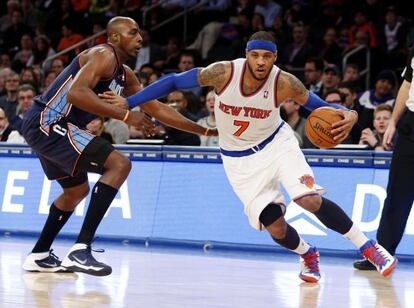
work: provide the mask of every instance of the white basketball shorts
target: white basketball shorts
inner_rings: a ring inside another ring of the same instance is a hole
[[[264,226],[259,222],[259,217],[264,208],[270,203],[286,204],[280,188],[279,183],[285,188],[291,199],[296,199],[309,194],[321,193],[323,189],[319,186],[314,184],[314,177],[313,172],[307,162],[289,125],[285,124],[270,143],[263,150],[248,156],[238,157],[234,157],[222,155],[223,164],[227,177],[235,192],[244,205],[244,211],[247,216],[252,227],[259,230],[263,230]]]

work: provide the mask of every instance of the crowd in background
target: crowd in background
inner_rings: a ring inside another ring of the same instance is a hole
[[[142,26],[142,47],[139,56],[128,64],[134,70],[145,87],[168,73],[186,71],[196,66],[205,66],[213,62],[244,57],[246,43],[251,34],[260,30],[267,30],[274,34],[278,50],[277,65],[301,79],[307,87],[328,102],[341,104],[358,112],[360,118],[345,143],[366,145],[368,149],[381,150],[381,140],[391,114],[402,71],[406,64],[408,50],[414,43],[414,25],[407,1],[367,0],[233,0],[200,1],[160,0],[156,1],[124,0],[9,0],[0,2],[0,140],[10,142],[25,142],[19,134],[21,118],[33,102],[33,97],[43,92],[47,87],[74,57],[83,50],[106,41],[105,33],[59,57],[52,57],[57,53],[80,42],[85,38],[101,32],[110,18],[117,15],[130,16]],[[180,111],[183,115],[209,128],[215,127],[214,107],[215,97],[211,89],[194,88],[188,91],[175,91],[162,100],[166,103]],[[130,139],[145,139],[142,132],[117,120],[98,118],[87,126],[95,134],[103,135],[114,143],[125,143]],[[154,137],[170,145],[191,145],[218,146],[217,137],[200,137],[157,124],[157,133]],[[283,118],[294,130],[302,148],[313,147],[304,133],[304,125],[308,112],[291,100],[283,102],[281,109]],[[197,6],[187,14],[187,28],[180,17],[163,27],[157,27],[163,20],[195,5]],[[349,57],[347,63],[343,63],[344,56],[361,46],[366,47]],[[370,63],[367,63],[366,50],[370,51]],[[368,65],[369,71],[368,79],[365,71]]]

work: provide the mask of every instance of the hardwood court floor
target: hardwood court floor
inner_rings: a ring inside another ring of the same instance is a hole
[[[34,239],[4,238],[0,240],[0,307],[143,307],[147,308],[176,307],[247,307],[251,308],[272,307],[332,307],[336,308],[345,307],[365,308],[370,307],[414,307],[414,265],[401,264],[390,279],[385,279],[375,272],[359,272],[352,269],[352,259],[321,257],[322,280],[317,284],[302,283],[298,276],[298,258],[293,255],[278,254],[271,257],[258,256],[254,257],[239,253],[205,253],[188,250],[147,249],[108,243],[100,243],[95,246],[106,250],[105,254],[95,254],[97,259],[108,262],[113,268],[112,275],[105,277],[95,277],[82,274],[50,274],[28,273],[21,270],[21,265],[27,253],[32,247]],[[57,241],[54,252],[62,258],[71,244],[66,241]]]

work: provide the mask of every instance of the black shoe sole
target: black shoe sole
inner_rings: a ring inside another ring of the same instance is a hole
[[[83,269],[76,266],[69,266],[71,267],[66,267],[67,270],[75,272],[79,272],[87,274],[94,276],[107,276],[111,274],[112,272],[112,268],[110,268],[107,270],[96,271],[88,270]]]
[[[353,263],[353,267],[356,269],[364,271],[374,271],[376,270],[375,266],[368,262],[361,261],[357,261]]]

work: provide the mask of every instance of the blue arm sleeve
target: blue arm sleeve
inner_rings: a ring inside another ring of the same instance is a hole
[[[133,95],[128,97],[127,100],[129,108],[133,108],[141,104],[167,95],[171,92],[175,90],[182,89],[189,89],[194,88],[200,86],[198,80],[198,70],[199,69],[195,68],[188,71],[178,74],[171,74],[164,77],[160,79]]]
[[[303,106],[304,107],[309,110],[312,111],[320,107],[332,107],[337,109],[348,110],[347,108],[339,104],[332,103],[328,103],[323,100],[317,96],[317,95],[312,92],[309,92],[309,96],[308,99]]]

